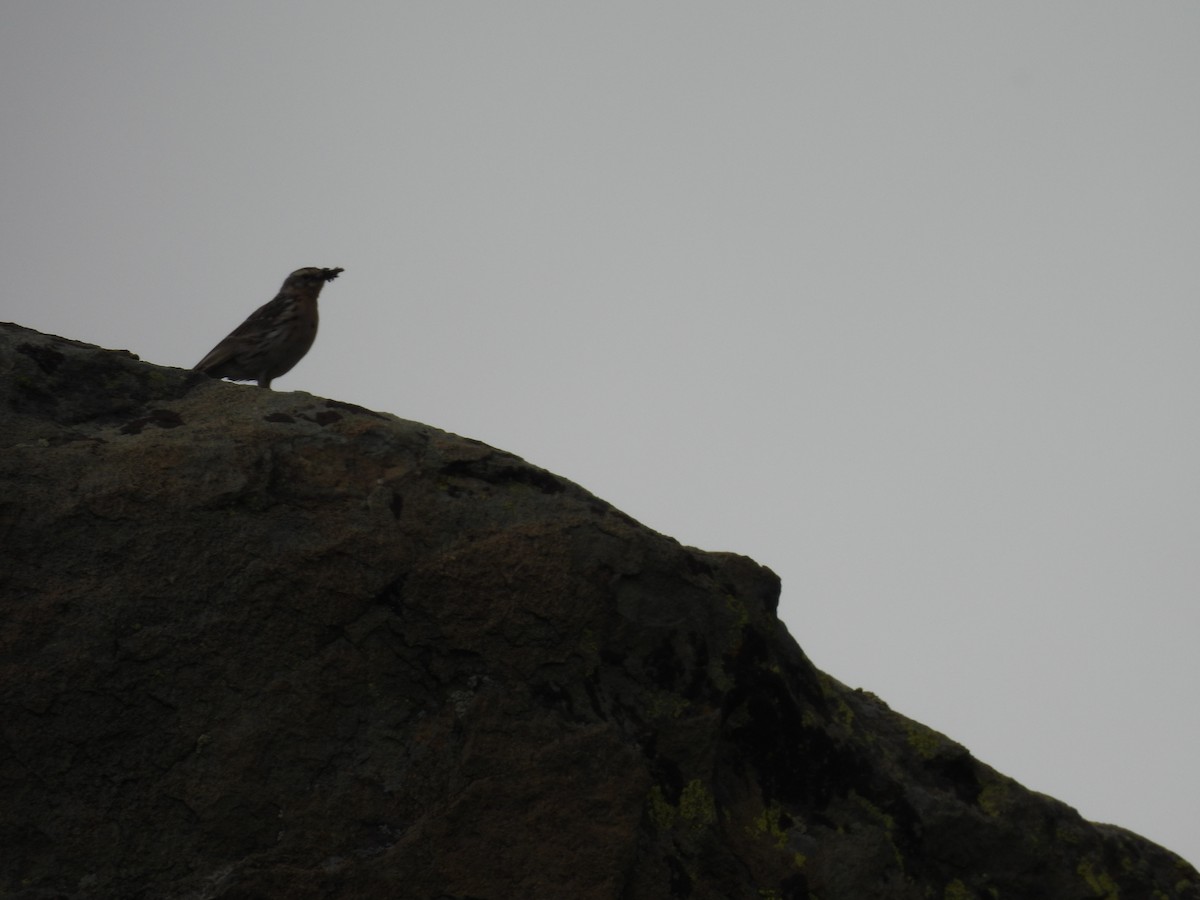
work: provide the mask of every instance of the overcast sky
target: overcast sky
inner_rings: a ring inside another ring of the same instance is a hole
[[[648,525],[702,549],[744,552],[783,577],[782,619],[817,666],[963,743],[980,759],[1096,820],[1120,823],[1200,863],[1200,713],[1197,708],[1200,565],[1200,271],[1200,6],[1193,2],[610,2],[62,2],[7,0],[0,8],[0,266],[5,274],[0,319],[189,368],[301,265],[345,267],[322,296],[322,330],[310,355],[274,386],[342,399],[483,440],[579,483]]]

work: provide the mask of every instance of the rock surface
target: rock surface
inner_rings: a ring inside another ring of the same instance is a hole
[[[1200,898],[1200,876],[1181,858],[1125,830],[1086,822],[1067,806],[1026,789],[974,759],[964,747],[816,670],[774,614],[780,585],[772,572],[741,556],[696,551],[648,529],[566,480],[477,442],[333,400],[230,384],[10,325],[0,325],[0,798],[0,896],[7,898],[623,898],[810,898],[814,900]]]

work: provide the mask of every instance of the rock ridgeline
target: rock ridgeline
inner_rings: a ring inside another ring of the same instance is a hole
[[[648,529],[566,480],[478,442],[332,400],[224,383],[12,325],[0,325],[0,668],[0,898],[440,898],[444,900],[736,898],[978,900],[1200,899],[1200,875],[1181,858],[1121,828],[1086,822],[1070,807],[1027,790],[973,758],[964,747],[816,670],[774,614],[780,586],[772,572],[741,556],[696,551]]]

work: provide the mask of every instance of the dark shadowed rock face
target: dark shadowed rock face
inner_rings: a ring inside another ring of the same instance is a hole
[[[780,586],[772,572],[741,556],[696,551],[643,527],[570,482],[480,443],[335,401],[232,385],[12,326],[0,326],[0,729],[0,897],[179,898],[761,898],[994,900],[1200,898],[1198,873],[1176,856],[1123,829],[1086,822],[1067,806],[1029,791],[977,761],[962,746],[815,670],[774,614]]]

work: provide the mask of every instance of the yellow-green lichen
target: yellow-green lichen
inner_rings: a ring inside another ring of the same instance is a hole
[[[855,713],[846,701],[841,688],[831,677],[824,673],[818,673],[820,687],[823,697],[833,705],[833,715],[834,721],[848,728],[852,728],[855,718]]]
[[[669,830],[674,826],[677,815],[675,807],[666,800],[660,786],[656,785],[651,788],[648,798],[649,815],[651,820],[659,830]]]
[[[773,804],[766,808],[762,812],[754,821],[754,829],[760,835],[769,837],[777,848],[782,848],[787,840],[787,833],[781,826],[782,809],[777,805]]]
[[[995,818],[1000,816],[1008,801],[1009,789],[1008,784],[1000,780],[995,780],[984,785],[979,794],[977,800],[979,807],[989,816]]]
[[[855,791],[851,790],[849,796],[858,806],[868,812],[871,816],[884,825],[886,830],[890,835],[895,829],[895,819],[871,802],[859,794]]]
[[[1079,829],[1075,827],[1068,827],[1061,824],[1055,826],[1055,841],[1069,845],[1077,845],[1081,843],[1081,835]]]
[[[721,664],[712,664],[709,668],[710,681],[717,692],[723,695],[729,692],[734,686],[734,679],[729,676]]]
[[[651,820],[659,830],[670,830],[678,824],[684,824],[693,829],[701,829],[714,823],[717,818],[716,805],[713,797],[704,784],[697,778],[687,784],[681,793],[678,806],[671,804],[659,785],[652,786],[648,796],[648,813]]]
[[[852,728],[855,720],[855,713],[842,696],[839,695],[834,698],[834,715],[835,721],[847,728]]]
[[[795,853],[793,859],[793,863],[797,869],[804,869],[807,863],[807,856],[802,853]]]
[[[679,805],[679,816],[694,828],[700,828],[716,822],[716,810],[713,796],[699,779],[694,779],[688,783],[682,792]]]
[[[905,723],[908,744],[924,759],[931,759],[935,757],[945,742],[945,738],[936,732],[919,723],[910,720]]]
[[[1085,859],[1079,863],[1076,870],[1078,875],[1086,882],[1093,895],[1104,900],[1119,900],[1119,892],[1116,885],[1112,879],[1106,872],[1093,870],[1089,861]]]
[[[646,710],[651,719],[678,719],[686,709],[688,705],[687,701],[681,696],[665,691],[656,691],[649,694],[647,699]]]
[[[858,806],[883,825],[897,868],[900,872],[905,872],[904,858],[893,838],[896,828],[896,823],[894,817],[884,811],[870,801],[860,795],[856,791],[851,790],[847,797],[858,805]]]
[[[726,605],[735,615],[735,620],[733,624],[733,628],[739,631],[749,624],[750,618],[748,611],[743,601],[738,597],[731,593],[726,593],[725,598]]]
[[[837,694],[833,680],[826,672],[817,671],[818,682],[822,695],[826,700],[831,699]]]
[[[946,885],[943,894],[943,900],[975,900],[975,895],[965,886],[961,880],[957,879]]]

